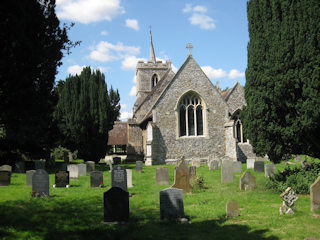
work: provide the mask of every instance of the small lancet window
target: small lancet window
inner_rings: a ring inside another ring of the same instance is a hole
[[[152,77],[152,88],[153,88],[157,85],[158,81],[158,77],[157,74],[154,74]]]

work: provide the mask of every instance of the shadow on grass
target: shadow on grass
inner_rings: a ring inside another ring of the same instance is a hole
[[[127,224],[119,225],[103,225],[103,211],[102,198],[98,197],[93,197],[70,201],[64,198],[57,197],[46,199],[32,199],[24,201],[9,201],[2,204],[0,210],[0,239],[26,239],[28,235],[30,238],[52,240],[53,239],[93,239],[97,240],[102,239],[123,240],[130,239],[182,239],[186,240],[211,239],[259,239],[278,240],[276,236],[264,237],[264,233],[268,232],[268,229],[264,229],[252,231],[249,226],[234,224],[233,221],[228,221],[222,216],[217,219],[200,222],[188,223],[159,223],[159,211],[152,209],[130,209],[130,220]]]

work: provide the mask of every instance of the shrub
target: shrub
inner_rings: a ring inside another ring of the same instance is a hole
[[[191,180],[191,184],[194,190],[195,189],[204,189],[205,187],[204,178],[201,176],[196,176],[192,179]]]
[[[78,151],[79,150],[74,150],[76,151],[72,152],[68,149],[64,147],[62,147],[61,145],[58,147],[54,148],[51,152],[50,156],[56,159],[64,159],[64,153],[65,151],[69,153],[72,153],[73,159],[77,159]]]

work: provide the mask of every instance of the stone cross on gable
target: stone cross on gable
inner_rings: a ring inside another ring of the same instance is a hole
[[[189,51],[188,54],[189,56],[191,53],[191,51],[193,47],[191,43],[188,43],[186,47],[188,50]]]

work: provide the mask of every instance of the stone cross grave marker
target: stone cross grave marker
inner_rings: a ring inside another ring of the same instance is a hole
[[[169,185],[169,174],[168,167],[157,167],[156,170],[156,184],[159,185]]]
[[[69,185],[69,172],[67,171],[59,171],[55,173],[55,187],[68,187]]]
[[[256,181],[255,177],[249,172],[247,170],[240,178],[240,190],[252,190],[256,188]]]
[[[233,161],[233,170],[234,172],[238,172],[241,173],[242,171],[242,167],[240,166],[242,166],[240,161]]]
[[[257,172],[264,172],[264,162],[262,161],[255,161],[254,164],[254,171]]]
[[[197,175],[196,173],[197,167],[195,166],[190,166],[189,169],[189,176],[190,180],[193,179],[195,179]]]
[[[130,169],[126,169],[127,177],[127,186],[128,188],[132,188],[133,187],[132,182],[132,170]]]
[[[295,193],[291,187],[289,187],[279,196],[283,199],[283,203],[281,207],[280,208],[280,214],[295,214],[293,213],[297,210],[296,209],[294,205],[295,201],[299,200],[298,199],[298,197]]]
[[[91,161],[87,161],[86,163],[87,169],[87,173],[92,173],[90,172],[95,171],[95,162]]]
[[[49,197],[49,176],[47,172],[43,169],[39,169],[33,174],[32,181],[32,191],[35,193],[34,196],[43,197]]]
[[[229,201],[228,203],[227,201],[226,208],[226,216],[229,217],[235,217],[239,216],[239,213],[238,202],[234,201]]]
[[[12,167],[9,165],[3,165],[1,166],[0,167],[0,171],[7,171],[12,172]]]
[[[30,171],[26,171],[26,185],[28,186],[32,186],[32,180],[33,174],[34,174],[36,170],[28,170]]]
[[[79,177],[80,176],[86,176],[87,172],[87,165],[83,163],[82,164],[78,164]]]
[[[67,171],[69,171],[70,180],[71,179],[78,179],[79,175],[79,171],[78,166],[77,164],[70,164],[68,165],[67,166]]]
[[[318,177],[314,183],[310,186],[310,195],[311,207],[311,211],[316,211],[314,210],[320,209],[320,177]]]
[[[104,222],[125,222],[129,220],[129,193],[121,188],[117,187],[113,187],[104,193]]]
[[[270,177],[273,178],[275,174],[275,166],[272,162],[271,164],[266,164],[265,167],[265,171],[264,169],[265,173],[265,177],[270,178]]]
[[[174,186],[173,184],[172,188],[177,188],[182,189],[186,192],[190,192],[192,189],[192,187],[189,181],[190,179],[189,175],[189,171],[188,167],[183,158],[177,163],[179,164],[175,167],[175,171]]]
[[[140,171],[141,173],[143,166],[143,162],[141,161],[136,161],[136,165],[135,169],[136,171]]]
[[[25,173],[25,162],[23,161],[19,161],[15,162],[15,173]]]
[[[201,164],[200,160],[193,160],[192,162],[192,166],[199,167],[201,166]]]
[[[11,182],[11,172],[2,170],[0,170],[0,186],[9,186]]]
[[[232,161],[224,160],[226,161],[222,161],[221,174],[221,183],[228,183],[233,182],[233,163]]]
[[[254,166],[255,158],[248,158],[247,161],[247,169],[254,169]]]
[[[90,186],[93,187],[100,187],[103,183],[103,172],[99,171],[94,171],[90,173]]]
[[[162,189],[159,193],[160,199],[160,220],[175,220],[180,219],[185,217],[184,214],[184,202],[183,191],[182,189],[172,188],[168,188],[163,190]]]
[[[45,161],[40,160],[36,160],[34,161],[35,165],[35,169],[37,170],[38,169],[45,169]]]
[[[119,187],[123,189],[124,191],[128,191],[127,188],[127,173],[125,167],[121,166],[115,166],[113,169],[111,174],[112,178],[112,187]]]
[[[218,170],[219,168],[219,161],[217,160],[213,160],[209,162],[209,170]]]

